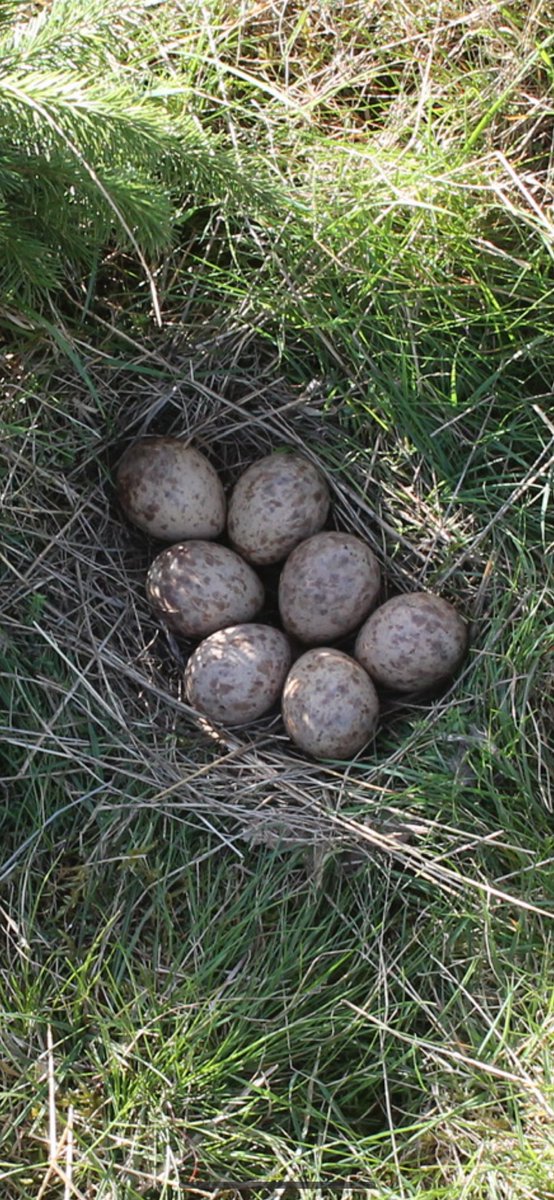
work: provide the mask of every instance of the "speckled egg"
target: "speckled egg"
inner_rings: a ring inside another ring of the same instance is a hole
[[[298,454],[273,453],[252,464],[238,480],[230,497],[228,512],[228,532],[233,547],[249,561],[258,564],[271,564],[283,560],[298,543],[321,529],[326,519],[330,501],[327,485],[322,475],[310,461]]]
[[[129,520],[140,529],[158,539],[176,542],[183,539],[200,538],[208,539],[217,537],[225,530],[226,502],[221,481],[207,458],[196,449],[173,437],[152,437],[142,439],[129,447],[120,461],[117,471],[116,485],[119,502]]]
[[[379,703],[374,684],[361,666],[350,657],[337,649],[320,647],[308,651],[299,658],[288,674],[283,691],[282,710],[285,727],[290,737],[302,751],[318,759],[348,759],[360,751],[373,735],[378,721]]]
[[[292,635],[307,644],[320,644],[336,640],[354,630],[365,618],[375,605],[380,587],[380,570],[378,561],[367,544],[356,536],[337,532],[322,532],[303,542],[291,553],[282,571],[279,587],[279,606],[284,627]]]
[[[364,624],[357,637],[354,655],[378,685],[403,693],[424,691],[445,682],[458,668],[467,650],[468,634],[466,623],[449,602],[424,591],[395,596],[377,609]]]
[[[269,711],[279,698],[291,661],[291,648],[287,637],[280,630],[260,624],[241,624],[215,632],[198,646],[188,662],[185,674],[185,685],[187,700],[191,705],[214,721],[235,726],[255,721]]]
[[[173,630],[186,637],[199,638],[230,625],[252,620],[258,613],[264,601],[264,588],[253,569],[231,550],[217,543],[198,540],[176,544],[162,551],[153,562],[147,575],[146,590],[149,601],[157,615]]]

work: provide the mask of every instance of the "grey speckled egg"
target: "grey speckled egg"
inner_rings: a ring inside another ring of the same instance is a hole
[[[319,644],[336,640],[355,629],[365,618],[374,606],[380,589],[380,568],[377,560],[367,544],[355,536],[336,532],[322,532],[301,543],[290,555],[282,571],[279,588],[279,606],[283,623],[287,631],[306,644]]]
[[[350,657],[337,649],[320,647],[308,651],[298,659],[288,674],[283,691],[282,708],[284,724],[288,734],[300,749],[318,759],[328,758],[349,759],[368,742],[375,730],[379,713],[379,703],[375,688],[366,672]]]
[[[263,585],[251,567],[231,550],[216,543],[198,540],[176,544],[162,551],[153,562],[147,575],[146,588],[148,599],[156,613],[174,631],[188,637],[203,637],[228,625],[252,620],[261,609],[264,599]]]
[[[241,624],[215,632],[200,644],[190,658],[185,671],[185,685],[187,700],[195,708],[213,720],[231,726],[241,725],[256,720],[267,712],[279,698],[291,661],[291,648],[287,637],[277,629],[259,624]]]
[[[234,548],[248,560],[256,564],[271,564],[283,560],[299,542],[317,532],[325,523],[330,503],[328,489],[324,478],[311,462],[299,455],[274,453],[252,464],[238,480],[230,497],[228,512],[228,533]]]
[[[356,640],[355,656],[377,684],[399,692],[423,691],[446,681],[459,666],[467,650],[468,634],[466,623],[450,603],[441,598],[425,592],[415,592],[394,597],[377,609],[364,624]]]
[[[152,437],[142,439],[129,447],[120,461],[117,472],[116,484],[119,501],[128,519],[140,529],[158,539],[172,541],[193,538],[217,538],[225,527],[226,505],[223,487],[215,470],[202,453],[177,438],[169,437]]]

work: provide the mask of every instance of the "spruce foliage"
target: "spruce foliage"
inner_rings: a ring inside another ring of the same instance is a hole
[[[170,244],[175,223],[183,209],[198,204],[227,204],[247,193],[249,183],[227,150],[199,128],[187,111],[185,84],[169,87],[159,68],[137,58],[137,24],[150,20],[146,2],[117,3],[112,0],[57,0],[37,11],[34,5],[0,3],[0,284],[3,303],[20,312],[37,304],[66,280],[86,280],[107,243],[135,252],[148,275],[147,261]]]

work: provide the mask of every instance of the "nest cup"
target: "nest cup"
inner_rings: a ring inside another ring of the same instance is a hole
[[[29,640],[29,653],[40,663],[41,645],[56,654],[84,723],[79,762],[90,763],[92,787],[102,761],[102,804],[128,805],[129,779],[134,790],[132,804],[166,806],[195,823],[220,819],[226,827],[252,838],[261,821],[282,836],[351,838],[351,832],[338,833],[332,813],[347,804],[350,811],[388,809],[387,764],[409,750],[410,720],[405,697],[387,709],[376,755],[370,744],[354,763],[336,765],[308,760],[286,738],[279,711],[233,731],[216,728],[193,712],[184,697],[183,672],[194,645],[165,632],[148,605],[144,588],[148,567],[162,547],[126,522],[117,502],[114,481],[116,465],[125,448],[139,437],[164,433],[191,441],[215,466],[227,492],[250,463],[276,450],[290,448],[307,456],[325,476],[332,496],[327,526],[365,538],[384,568],[383,600],[395,592],[436,586],[437,569],[448,564],[447,551],[424,513],[413,518],[413,542],[387,485],[386,442],[375,426],[363,433],[345,402],[334,408],[323,385],[301,391],[279,377],[279,365],[251,342],[215,338],[208,346],[175,353],[159,367],[162,378],[132,370],[115,374],[89,363],[88,373],[95,389],[94,402],[81,377],[64,374],[56,437],[50,395],[37,387],[35,425],[40,428],[41,403],[47,408],[51,436],[39,468],[30,455],[19,455],[11,479],[21,532],[20,584],[11,584],[6,611],[21,636]],[[276,586],[280,568],[262,570],[269,600],[262,619],[277,625]],[[78,452],[68,457],[68,411],[79,421]],[[413,461],[403,465],[406,487],[413,478]],[[456,603],[457,579],[453,580],[449,596],[439,584],[438,590]],[[20,495],[33,496],[33,503],[21,509]],[[90,747],[91,729],[98,747]],[[64,754],[74,754],[73,742]]]
[[[326,479],[331,495],[330,511],[324,528],[354,534],[366,540],[381,561],[383,578],[380,602],[399,591],[414,589],[410,574],[410,547],[395,538],[394,554],[390,555],[389,523],[382,514],[378,483],[372,478],[376,455],[358,445],[351,436],[343,414],[329,409],[322,389],[314,387],[312,394],[295,394],[280,382],[244,395],[235,383],[231,395],[179,382],[169,392],[138,405],[131,428],[126,425],[126,437],[114,442],[113,467],[127,446],[140,437],[164,434],[181,438],[204,453],[218,473],[227,494],[249,465],[272,452],[294,451],[311,460]],[[277,704],[269,714],[248,726],[235,729],[229,734],[189,709],[188,718],[192,726],[226,748],[263,747],[295,757],[302,757],[285,736]],[[183,702],[182,671],[197,642],[178,637],[150,613],[144,619],[152,634],[152,664],[167,688]],[[256,620],[281,628],[277,599],[278,581],[283,564],[255,567],[265,587],[266,602]],[[130,528],[116,504],[113,517],[124,525],[134,549],[139,550],[142,542],[145,570],[164,544]],[[357,630],[332,644],[350,654],[353,650]],[[383,712],[396,711],[398,700],[384,696]],[[370,750],[362,752],[361,759],[374,757]],[[225,532],[217,540],[229,546]],[[292,645],[297,655],[306,648]]]

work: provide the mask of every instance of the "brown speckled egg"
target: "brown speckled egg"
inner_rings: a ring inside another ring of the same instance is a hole
[[[187,700],[195,708],[213,720],[231,726],[242,725],[262,717],[278,701],[291,661],[291,648],[287,637],[277,629],[259,624],[241,624],[215,632],[200,644],[190,658],[185,671],[185,685]]]
[[[359,751],[373,735],[379,715],[378,697],[371,679],[355,660],[337,649],[320,647],[308,651],[298,659],[288,674],[283,691],[282,710],[284,723],[288,734],[300,749],[318,759],[328,758],[349,759]]]
[[[162,551],[153,562],[147,575],[146,588],[148,599],[156,613],[171,629],[184,636],[199,638],[232,624],[252,620],[261,609],[264,599],[263,585],[251,567],[231,550],[217,543],[196,540],[177,544]]]
[[[274,453],[252,464],[238,480],[230,497],[228,512],[228,532],[232,545],[246,559],[256,564],[271,564],[283,560],[298,543],[321,529],[326,519],[329,507],[329,492],[324,478],[311,462],[297,454]]]
[[[153,537],[173,542],[191,538],[216,538],[222,533],[225,525],[226,505],[222,484],[210,462],[196,449],[173,437],[153,437],[142,439],[128,448],[118,466],[116,483],[119,502],[129,520],[139,528]]]
[[[377,609],[364,624],[357,637],[355,648],[355,656],[377,684],[398,692],[423,691],[445,682],[458,668],[466,652],[468,641],[468,633],[465,621],[447,601],[430,593],[416,592],[394,597]]]
[[[380,587],[380,568],[377,560],[367,544],[355,536],[336,532],[322,532],[303,542],[291,553],[282,571],[279,587],[279,608],[286,631],[306,644],[320,644],[338,639],[355,629],[365,618],[375,605]]]

